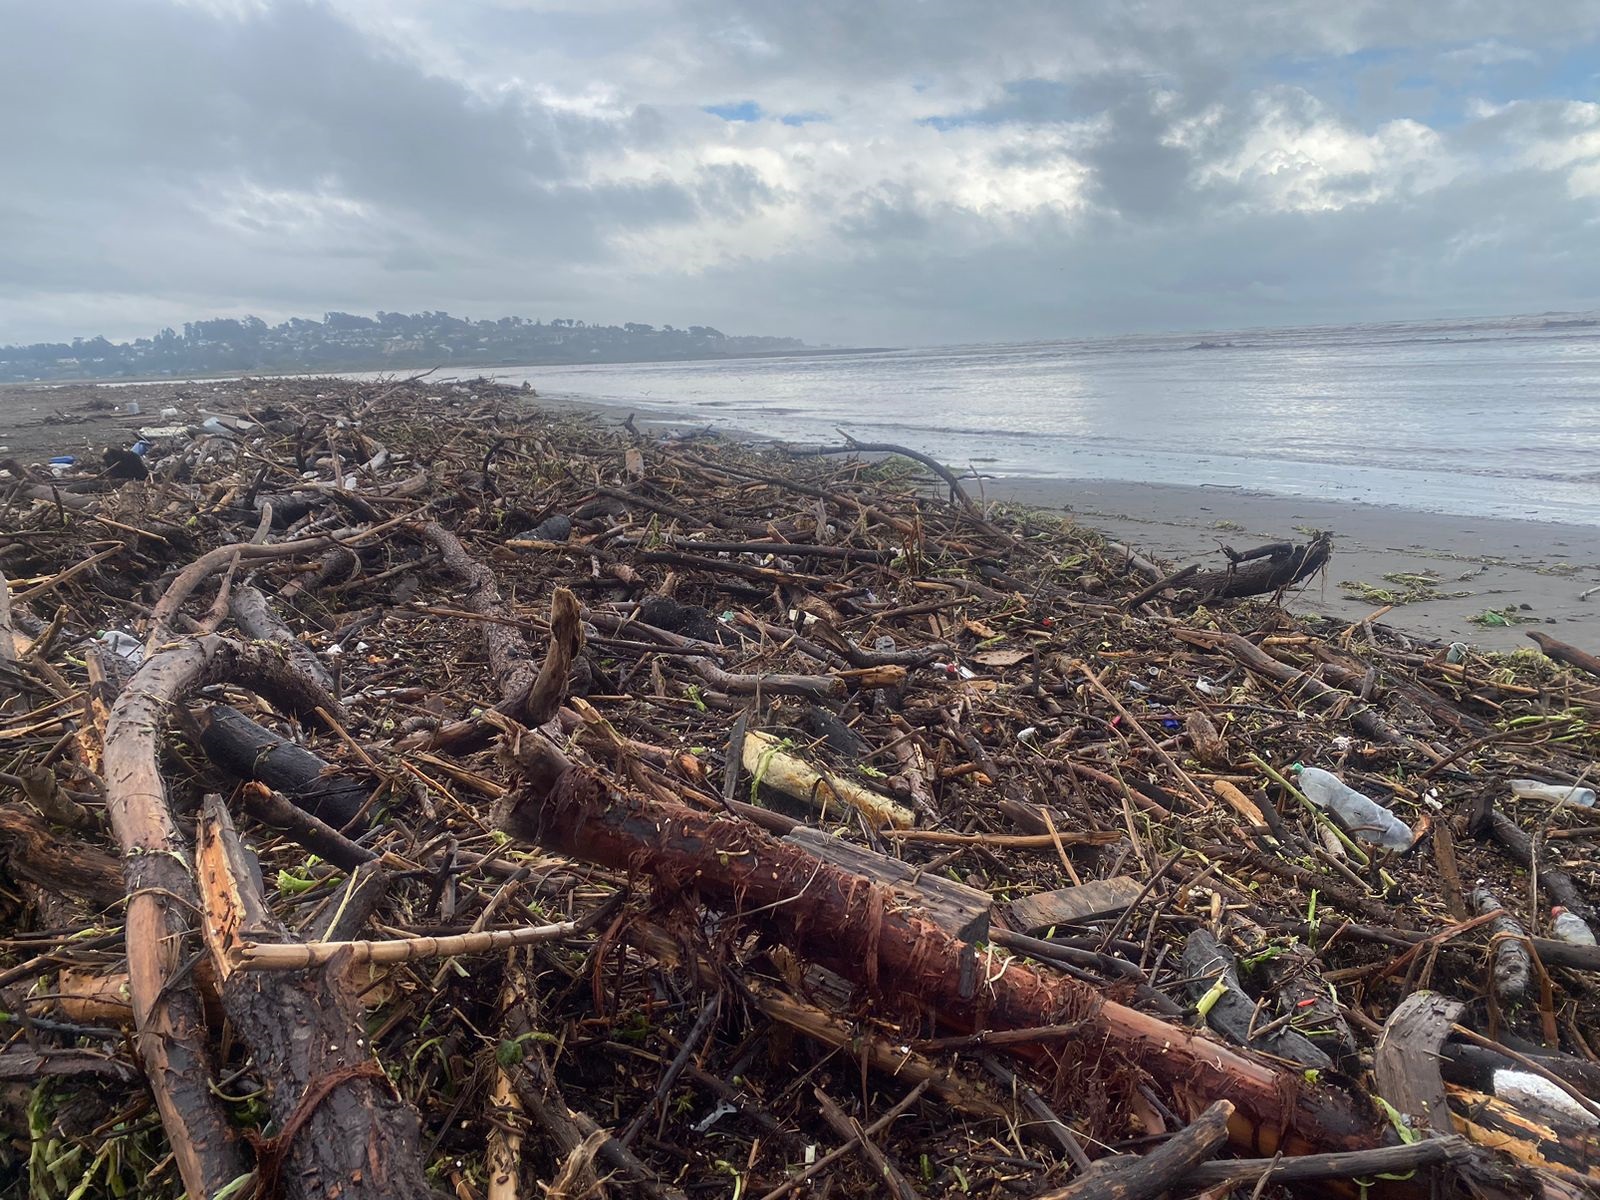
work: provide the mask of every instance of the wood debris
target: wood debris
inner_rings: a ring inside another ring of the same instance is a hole
[[[0,479],[0,1062],[2,1196],[688,1196],[1351,1195],[1582,1196],[1600,1187],[1599,951],[1556,938],[1551,905],[1593,921],[1599,827],[1582,807],[1514,800],[1508,778],[1592,786],[1600,697],[1588,652],[1553,641],[1513,655],[1464,654],[1383,628],[1291,618],[1273,598],[1315,576],[1337,550],[1330,535],[1234,551],[1219,564],[1160,565],[1057,516],[992,505],[936,460],[894,445],[752,446],[563,412],[489,381],[249,380],[149,393],[147,412],[171,405],[133,469],[52,471],[21,451]],[[1419,831],[1401,854],[1366,846],[1294,787],[1296,763],[1329,770]]]

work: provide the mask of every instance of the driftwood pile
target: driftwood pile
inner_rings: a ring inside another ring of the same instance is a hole
[[[1297,622],[1272,601],[1328,561],[1329,537],[1235,553],[1216,569],[1172,571],[1055,516],[984,507],[936,462],[883,444],[757,449],[558,413],[493,383],[254,381],[198,388],[142,449],[60,472],[14,458],[0,481],[0,1169],[13,1196],[729,1196],[1588,1195],[1600,1179],[1599,951],[1554,937],[1551,904],[1592,918],[1595,834],[1582,809],[1511,799],[1509,777],[1583,786],[1600,745],[1600,685],[1571,646],[1492,657],[1409,642],[1382,627]],[[1332,770],[1417,830],[1410,850],[1388,855],[1303,800],[1294,763]]]

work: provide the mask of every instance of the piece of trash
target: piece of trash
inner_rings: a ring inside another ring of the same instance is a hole
[[[1560,905],[1552,907],[1553,929],[1559,939],[1573,945],[1586,945],[1593,946],[1597,944],[1595,934],[1584,919]]]
[[[1197,690],[1204,695],[1213,696],[1219,694],[1220,690],[1217,684],[1205,676],[1197,677],[1195,685]]]
[[[718,1121],[723,1117],[737,1113],[738,1109],[724,1100],[720,1100],[710,1113],[693,1127],[694,1132],[702,1134],[706,1132]]]
[[[1555,805],[1567,805],[1581,807],[1594,807],[1596,803],[1596,792],[1591,788],[1545,783],[1528,779],[1512,779],[1509,785],[1513,795],[1518,799],[1545,801]]]
[[[141,406],[139,400],[135,399],[129,401],[126,406],[126,413],[130,415],[141,415]]]
[[[1469,646],[1463,642],[1458,641],[1450,643],[1445,662],[1458,665],[1464,662],[1470,650]]]
[[[1411,828],[1387,808],[1345,784],[1335,775],[1319,768],[1299,767],[1298,785],[1308,800],[1319,807],[1330,810],[1338,816],[1354,837],[1371,845],[1397,851],[1408,849],[1415,839]]]
[[[97,640],[120,658],[137,665],[143,661],[144,653],[143,644],[137,639],[126,633],[115,630],[109,630],[102,633]]]

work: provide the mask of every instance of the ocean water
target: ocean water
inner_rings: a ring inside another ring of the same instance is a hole
[[[1499,319],[1102,338],[801,357],[563,367],[494,368],[484,373],[552,395],[664,411],[675,420],[806,443],[839,443],[839,428],[864,441],[899,442],[984,474],[1122,480],[1231,487],[1457,514],[1531,518],[1585,524],[1600,523],[1600,314],[1563,314]]]

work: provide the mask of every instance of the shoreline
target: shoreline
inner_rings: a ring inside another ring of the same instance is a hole
[[[1303,540],[1306,530],[1324,529],[1334,533],[1334,555],[1326,573],[1284,598],[1285,607],[1300,615],[1323,615],[1354,623],[1384,608],[1384,600],[1367,598],[1349,583],[1402,594],[1408,587],[1385,576],[1431,574],[1434,597],[1395,604],[1378,621],[1410,636],[1506,652],[1533,646],[1526,635],[1533,630],[1586,646],[1600,645],[1600,592],[1585,602],[1579,595],[1600,585],[1600,528],[1581,524],[1502,517],[1450,514],[1390,505],[1275,494],[1224,486],[1178,485],[1138,481],[985,475],[962,480],[976,500],[1016,503],[1068,514],[1084,525],[1178,567],[1195,561],[1207,568],[1225,565],[1220,545],[1243,549],[1286,539]],[[700,429],[670,411],[645,405],[619,405],[565,393],[534,398],[547,407],[618,420],[635,413],[641,424],[665,430]],[[1514,607],[1518,624],[1499,626],[1474,623],[1472,616]],[[758,443],[772,440],[745,428],[715,427],[719,435]]]
[[[1285,539],[1303,540],[1305,529],[1328,529],[1335,534],[1334,555],[1326,574],[1284,599],[1293,612],[1359,622],[1384,606],[1381,599],[1347,595],[1346,581],[1395,592],[1405,589],[1385,575],[1432,572],[1438,597],[1398,604],[1378,620],[1409,636],[1464,642],[1487,650],[1506,651],[1532,647],[1526,633],[1538,630],[1588,648],[1600,647],[1600,592],[1586,602],[1579,595],[1600,585],[1600,527],[1515,518],[1458,516],[1394,506],[1270,494],[1222,486],[1197,486],[1106,480],[984,475],[964,478],[970,494],[986,503],[1009,502],[1066,513],[1085,526],[1179,567],[1195,561],[1206,567],[1223,565],[1220,544],[1242,549]],[[160,393],[176,394],[182,383],[137,384],[151,390],[143,416],[87,408],[88,396],[72,396],[73,385],[35,391],[25,404],[20,390],[0,389],[0,456],[92,451],[114,440],[132,441],[140,424],[154,421]],[[551,411],[581,413],[615,424],[634,414],[640,424],[664,433],[709,428],[666,409],[645,404],[614,404],[571,393],[534,394],[527,401]],[[1510,605],[1528,622],[1506,627],[1475,625],[1470,617]],[[715,424],[708,427],[718,436],[756,444],[773,440],[745,428]],[[74,410],[67,424],[49,420],[52,410]]]
[[[1226,564],[1218,548],[1225,543],[1239,550],[1283,539],[1301,540],[1308,529],[1334,532],[1334,555],[1325,574],[1284,599],[1291,612],[1360,621],[1383,607],[1383,600],[1354,596],[1346,581],[1402,593],[1406,587],[1385,575],[1433,573],[1438,597],[1397,604],[1378,620],[1404,633],[1503,651],[1532,647],[1526,633],[1536,630],[1589,647],[1600,643],[1600,593],[1585,602],[1578,596],[1600,585],[1600,529],[1590,526],[1508,518],[1460,516],[1349,501],[1331,501],[1222,488],[1121,481],[997,477],[981,480],[984,497],[1058,511],[1152,556],[1181,565],[1196,561],[1209,568]],[[1512,605],[1527,623],[1501,627],[1472,623],[1471,616]]]

